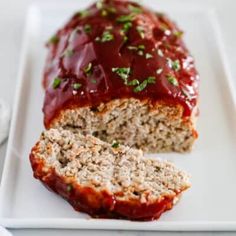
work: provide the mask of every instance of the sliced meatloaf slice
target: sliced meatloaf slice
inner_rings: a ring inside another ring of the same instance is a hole
[[[133,220],[151,220],[159,218],[164,211],[171,209],[173,205],[183,191],[190,187],[189,178],[187,174],[179,170],[172,164],[168,162],[144,157],[142,151],[123,146],[116,142],[109,144],[102,141],[90,135],[84,136],[80,134],[76,134],[68,130],[58,129],[51,129],[42,133],[40,139],[33,148],[30,155],[30,159],[34,174],[34,177],[38,179],[50,189],[63,197],[73,206],[75,210],[87,213],[94,217],[117,218],[121,218]]]

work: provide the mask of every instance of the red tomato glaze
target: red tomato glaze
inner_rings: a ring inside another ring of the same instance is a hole
[[[74,178],[66,178],[58,175],[55,170],[51,168],[47,168],[43,160],[36,157],[31,153],[30,158],[31,163],[35,178],[39,179],[48,189],[58,194],[68,201],[73,207],[77,211],[84,212],[89,214],[93,217],[98,218],[117,218],[142,221],[145,221],[157,219],[161,216],[162,213],[172,208],[173,204],[174,196],[169,196],[149,204],[145,203],[141,203],[140,200],[129,200],[131,201],[119,200],[118,196],[112,194],[105,191],[98,192],[91,188],[87,187],[83,187],[79,185]],[[180,193],[176,193],[177,197]]]
[[[94,4],[86,10],[75,14],[64,27],[57,32],[47,45],[49,51],[45,68],[43,84],[46,92],[43,110],[45,115],[44,121],[47,128],[62,109],[71,107],[96,106],[103,102],[118,98],[127,98],[148,99],[152,102],[165,101],[169,103],[180,104],[184,107],[184,116],[190,116],[192,109],[196,106],[198,94],[198,86],[199,78],[192,58],[185,46],[182,39],[182,33],[175,24],[162,14],[153,12],[134,3],[122,0],[105,0]]]

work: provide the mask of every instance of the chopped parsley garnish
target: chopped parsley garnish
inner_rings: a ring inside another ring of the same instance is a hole
[[[132,26],[132,23],[131,22],[127,22],[123,25],[122,32],[124,32],[125,33],[129,31],[129,30]]]
[[[145,50],[145,45],[138,45],[138,50]]]
[[[72,49],[66,49],[63,54],[65,57],[69,57],[73,56],[74,52]]]
[[[176,71],[179,71],[180,69],[180,61],[178,60],[176,60],[172,62],[172,69]]]
[[[92,28],[91,25],[87,24],[85,25],[84,26],[84,31],[87,33],[91,33]]]
[[[90,81],[94,84],[96,84],[98,82],[94,79],[93,79]]]
[[[131,73],[131,68],[129,67],[127,68],[112,68],[112,72],[114,72],[120,77],[124,80],[125,84],[129,83],[127,81],[127,80],[129,77]]]
[[[127,15],[123,15],[119,17],[118,17],[116,21],[119,23],[122,23],[134,21],[133,20],[136,14],[130,13],[132,14]]]
[[[53,35],[49,40],[49,43],[52,44],[57,44],[59,41],[59,37],[57,35]]]
[[[147,86],[149,84],[154,84],[156,80],[156,78],[152,76],[151,76],[146,79],[140,84],[138,86],[134,88],[134,92],[137,92],[135,93],[143,91]]]
[[[133,6],[134,5],[129,5],[128,7],[130,11],[132,11],[134,13],[139,14],[143,12],[141,8]]]
[[[107,30],[105,31],[104,31],[101,37],[102,38],[98,37],[95,39],[95,40],[99,42],[108,42],[114,40],[114,36],[115,35],[111,34],[111,32]]]
[[[77,90],[83,85],[79,83],[74,83],[73,85],[73,89],[76,90]]]
[[[145,45],[140,45],[136,46],[128,46],[127,48],[132,51],[133,49],[133,51],[137,51],[137,54],[141,56],[143,56],[144,55]]]
[[[153,55],[149,53],[146,53],[145,58],[146,56],[146,60],[147,59],[153,58]]]
[[[123,27],[120,32],[121,34],[122,35],[123,35],[125,43],[128,39],[128,36],[126,34],[132,26],[132,23],[131,22],[127,22],[125,23],[124,23]]]
[[[114,141],[113,140],[112,147],[113,148],[118,148],[120,144],[118,143],[120,142]]]
[[[169,58],[167,58],[167,60],[169,67],[175,71],[179,71],[180,69],[180,61],[178,59],[173,61]]]
[[[184,33],[181,31],[176,31],[172,34],[174,34],[174,36],[178,37],[176,38],[181,38],[182,37]]]
[[[152,76],[148,77],[147,80],[148,84],[154,84],[156,80],[156,77]]]
[[[161,57],[165,56],[164,55],[161,49],[158,49],[157,52],[157,54]]]
[[[178,86],[179,85],[178,81],[175,77],[171,75],[167,75],[167,79],[169,83],[175,86]]]
[[[87,10],[83,10],[85,11],[81,11],[76,14],[79,16],[79,17],[84,18],[88,16],[89,15],[89,11]]]
[[[53,88],[55,89],[59,87],[61,83],[61,78],[57,77],[56,77],[53,82]]]
[[[145,37],[145,31],[143,27],[144,26],[137,26],[136,29],[142,39]]]
[[[116,9],[113,7],[107,7],[103,9],[102,9],[101,14],[104,18],[105,17],[110,13],[112,14],[116,13]]]
[[[133,80],[128,82],[128,85],[131,86],[135,86],[140,84],[140,81],[136,79]]]
[[[92,63],[90,62],[83,70],[86,74],[87,75],[91,75],[92,71]]]
[[[163,71],[163,70],[164,69],[160,68],[156,70],[156,72],[159,76]]]

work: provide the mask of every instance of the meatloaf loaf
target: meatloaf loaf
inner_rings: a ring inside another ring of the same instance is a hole
[[[90,135],[75,134],[69,130],[57,129],[52,129],[43,132],[40,139],[31,151],[30,158],[35,177],[45,184],[50,189],[65,198],[76,210],[88,213],[94,217],[121,218],[135,220],[150,220],[159,218],[164,211],[171,209],[173,205],[179,197],[182,192],[190,186],[187,174],[179,170],[172,164],[165,161],[143,157],[142,151],[121,145],[116,142],[109,144],[102,141]]]
[[[47,45],[49,51],[45,68],[43,84],[45,89],[44,114],[44,121],[46,128],[56,128],[60,127],[72,129],[76,132],[93,135],[105,141],[110,142],[116,140],[123,144],[142,149],[146,152],[168,152],[172,151],[183,152],[190,150],[197,136],[195,125],[196,116],[198,112],[197,106],[199,77],[193,59],[182,40],[183,32],[164,14],[153,12],[135,3],[123,0],[104,0],[96,3],[87,9],[76,13],[50,40]]]

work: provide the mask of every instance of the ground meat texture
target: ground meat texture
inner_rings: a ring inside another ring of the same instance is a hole
[[[117,99],[110,102],[101,104],[95,108],[88,107],[67,109],[60,112],[60,114],[50,126],[56,128],[62,127],[76,133],[77,132],[93,135],[104,141],[111,143],[115,140],[122,144],[141,149],[146,152],[172,152],[170,151],[183,152],[190,151],[194,142],[197,137],[197,133],[195,129],[195,117],[190,118],[188,117],[183,118],[183,108],[179,105],[168,105],[164,103],[151,104],[148,100],[142,101],[135,99]]]
[[[159,218],[164,211],[171,209],[173,205],[183,191],[190,187],[189,178],[185,172],[179,170],[172,164],[168,162],[144,157],[143,152],[117,143],[110,144],[102,141],[90,135],[76,134],[68,130],[60,129],[51,129],[42,133],[40,139],[33,148],[30,155],[30,159],[35,178],[39,179],[45,185],[50,189],[63,197],[73,206],[75,210],[85,212],[94,217],[119,218],[134,220],[151,220]]]

